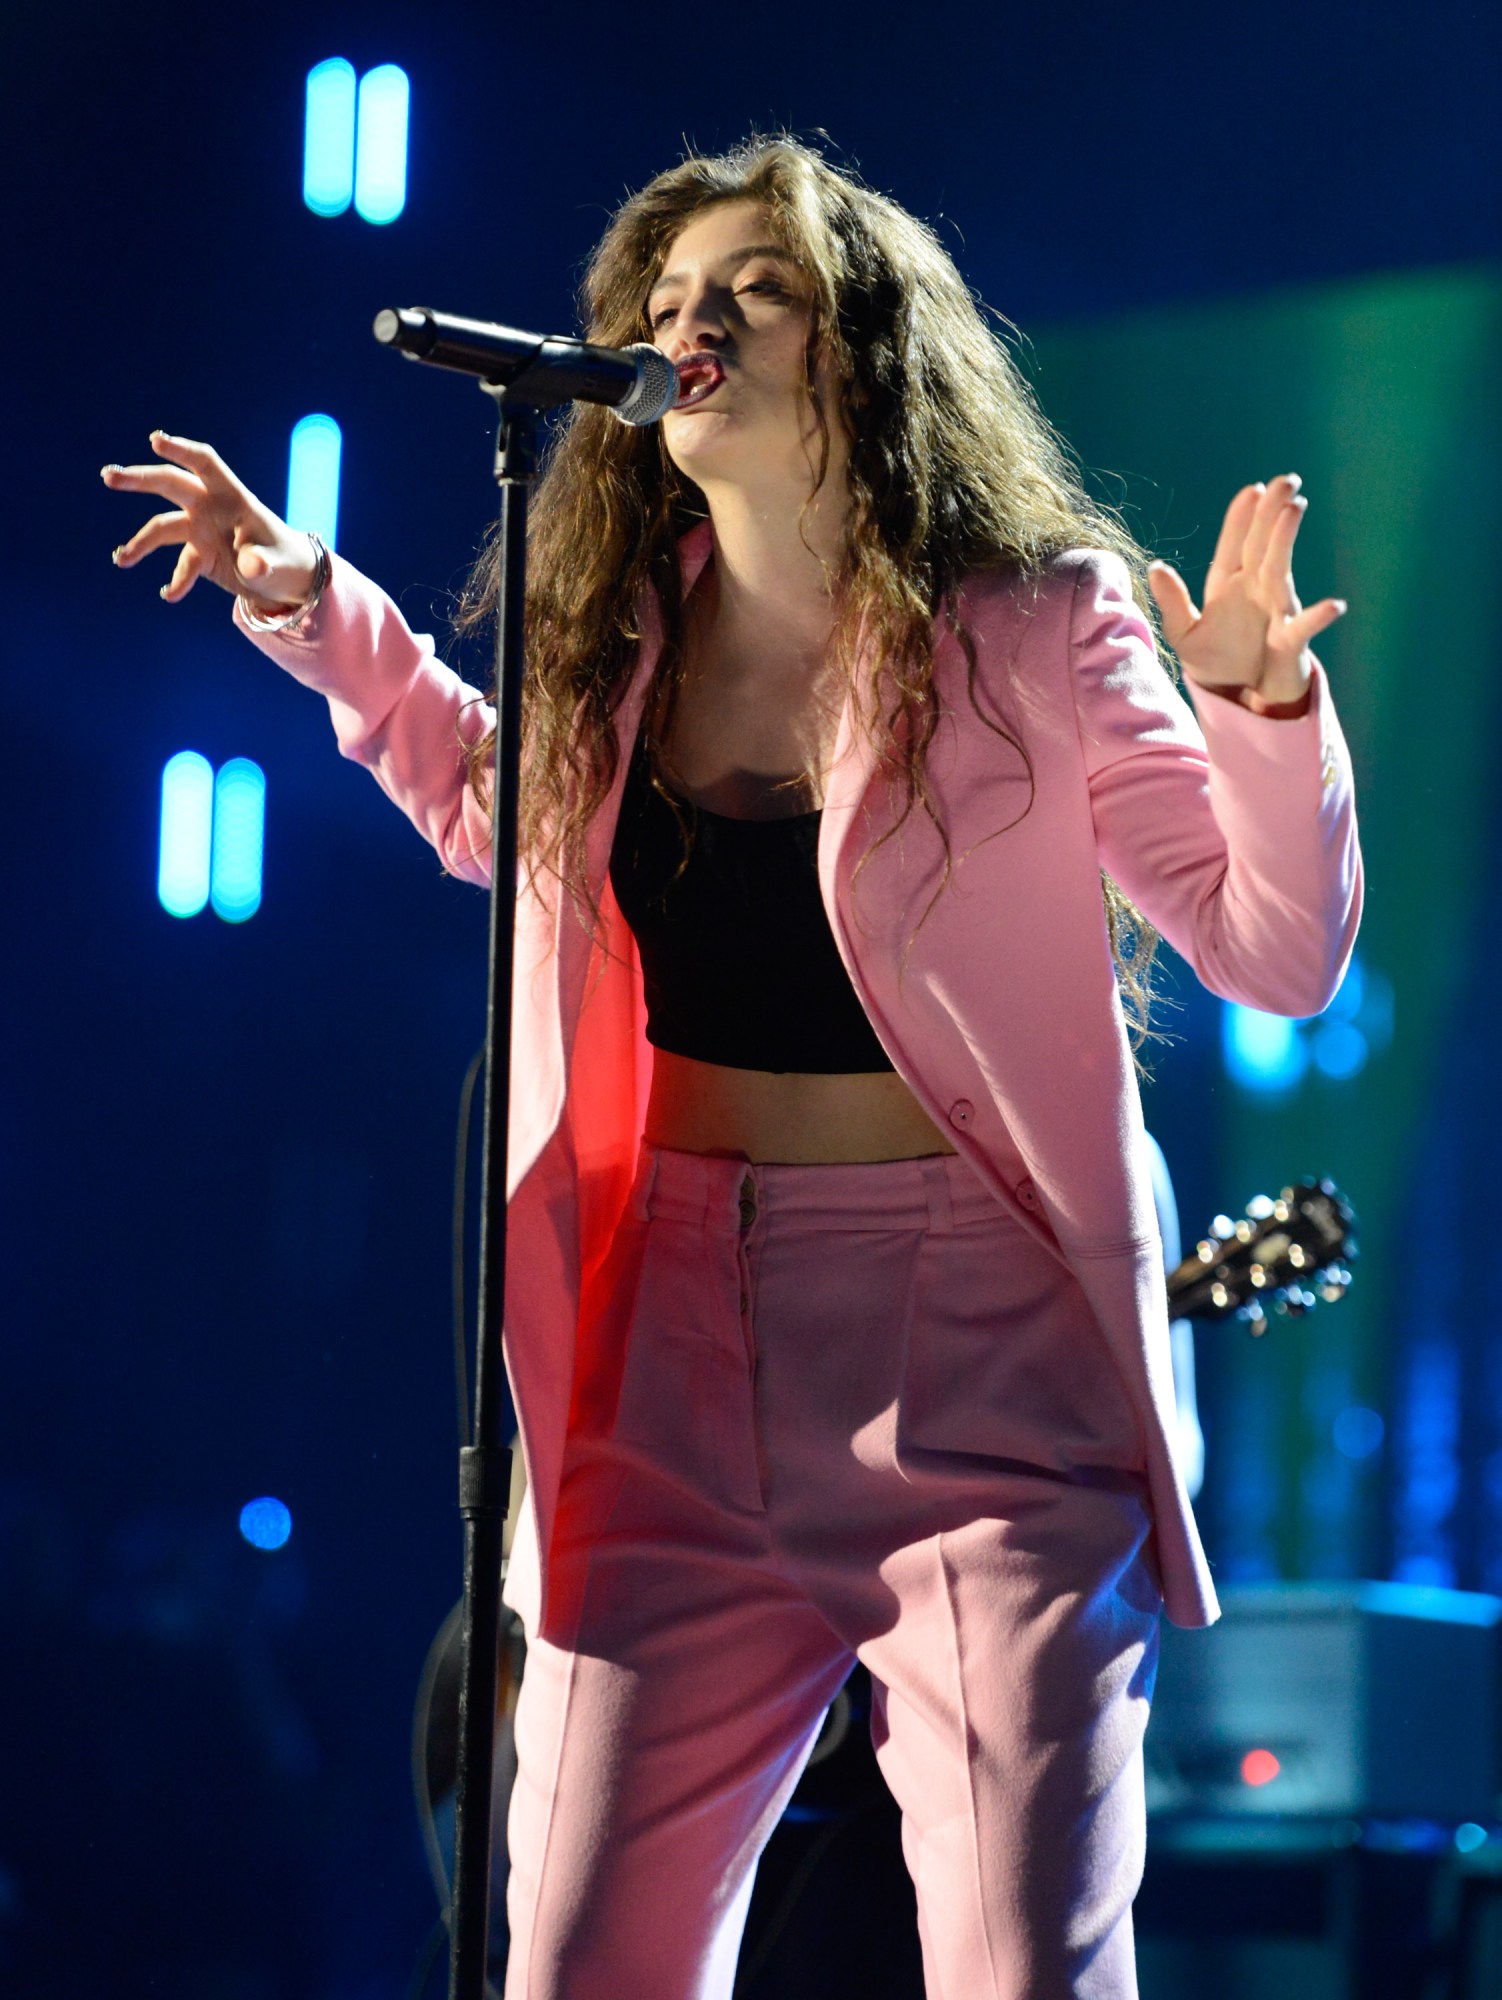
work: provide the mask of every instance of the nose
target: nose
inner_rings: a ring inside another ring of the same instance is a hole
[[[728,336],[722,304],[714,288],[703,284],[690,292],[679,303],[670,326],[665,350],[675,362],[696,349],[717,351],[727,342]]]

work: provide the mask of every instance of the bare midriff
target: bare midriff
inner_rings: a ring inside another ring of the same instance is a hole
[[[754,1163],[819,1164],[877,1162],[956,1152],[896,1072],[853,1074],[776,1073],[723,1067],[656,1049],[645,1130],[648,1143],[679,1151],[746,1158]]]

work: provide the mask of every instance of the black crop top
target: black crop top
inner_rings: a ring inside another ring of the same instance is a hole
[[[647,745],[639,740],[628,773],[609,868],[617,902],[637,941],[644,973],[648,1041],[669,1052],[720,1066],[777,1072],[872,1073],[894,1069],[865,1015],[836,947],[821,897],[817,873],[818,811],[764,821],[727,817],[682,800],[691,848],[681,875],[684,844],[678,813],[653,785]]]

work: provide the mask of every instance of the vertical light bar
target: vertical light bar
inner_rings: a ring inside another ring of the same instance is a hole
[[[359,214],[367,223],[387,224],[399,216],[405,206],[410,86],[406,73],[398,65],[386,64],[369,71],[359,81],[357,143],[353,202]]]
[[[357,85],[354,67],[344,58],[331,58],[313,67],[306,79],[303,193],[305,204],[317,215],[328,217],[342,213],[350,206],[354,184]]]
[[[292,527],[317,532],[331,550],[336,544],[342,438],[339,425],[330,415],[312,414],[299,420],[292,433],[289,460],[287,521]]]
[[[233,758],[220,769],[214,782],[211,888],[212,905],[217,915],[227,922],[239,923],[254,915],[262,900],[265,781],[261,768],[248,758]]]
[[[164,909],[178,918],[190,917],[202,909],[209,899],[214,780],[210,763],[196,752],[182,751],[167,761],[162,774],[157,894]]]

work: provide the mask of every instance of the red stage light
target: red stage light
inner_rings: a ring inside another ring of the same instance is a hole
[[[1269,1782],[1279,1774],[1281,1767],[1278,1758],[1269,1750],[1257,1748],[1246,1753],[1241,1762],[1240,1771],[1243,1781],[1249,1785],[1260,1786]]]

